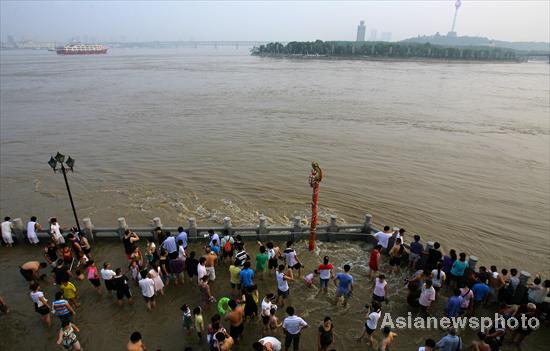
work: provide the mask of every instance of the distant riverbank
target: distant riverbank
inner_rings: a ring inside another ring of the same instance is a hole
[[[314,42],[290,42],[285,45],[278,42],[273,42],[255,47],[250,54],[260,56],[279,56],[315,58],[326,57],[344,59],[388,60],[411,61],[429,61],[433,60],[440,61],[487,62],[516,62],[521,60],[514,50],[504,48],[485,46],[457,47],[448,47],[426,43],[365,42],[337,41],[324,42],[319,39]]]

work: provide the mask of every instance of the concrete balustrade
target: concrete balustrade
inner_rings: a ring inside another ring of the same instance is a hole
[[[279,241],[291,240],[296,241],[309,237],[310,231],[309,226],[302,226],[301,216],[294,216],[291,224],[286,226],[268,226],[267,217],[261,215],[257,226],[245,227],[233,227],[230,217],[224,217],[222,226],[198,227],[196,219],[192,217],[188,218],[188,233],[190,240],[203,240],[203,235],[212,230],[219,232],[229,229],[233,236],[239,234],[244,240]],[[327,241],[350,240],[358,240],[374,245],[377,241],[371,233],[379,230],[372,225],[372,214],[366,214],[364,224],[344,224],[338,225],[338,216],[330,215],[329,224],[317,226],[317,232],[325,235],[318,235],[318,239]],[[93,242],[97,239],[122,239],[125,230],[129,228],[125,218],[121,217],[117,219],[117,227],[103,228],[93,226],[92,219],[88,217],[83,219],[83,226],[82,230],[86,235],[89,241]],[[149,227],[135,227],[131,229],[143,238],[152,237],[157,240],[154,228],[159,227],[164,231],[169,231],[177,234],[177,227],[164,227],[160,217],[153,218]],[[20,244],[26,242],[26,227],[20,217],[12,220],[14,234]],[[529,272],[521,271],[519,276],[521,286],[525,289],[531,276]],[[469,268],[475,271],[478,261],[478,256],[471,255],[468,259]],[[49,226],[36,233],[40,239],[49,238]],[[427,241],[425,247],[425,254],[432,248],[435,242]]]

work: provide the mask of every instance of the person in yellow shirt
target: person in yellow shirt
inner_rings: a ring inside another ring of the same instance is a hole
[[[234,263],[230,265],[229,269],[230,275],[230,282],[232,289],[232,295],[237,296],[241,288],[240,274],[241,270],[240,266],[238,261],[235,261]]]
[[[60,284],[59,287],[62,290],[64,298],[74,307],[79,307],[80,305],[78,301],[78,296],[77,289],[73,283],[69,281],[65,281]]]

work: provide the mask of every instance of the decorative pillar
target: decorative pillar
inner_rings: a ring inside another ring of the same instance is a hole
[[[362,232],[366,234],[371,234],[372,230],[372,215],[370,214],[366,214],[365,217],[364,226],[363,224]]]
[[[258,238],[260,241],[264,242],[266,239],[268,233],[267,224],[267,218],[264,216],[260,216],[259,219],[259,224],[257,232]]]
[[[338,232],[337,215],[330,215],[330,222],[328,227],[327,228],[327,236],[326,240],[330,242],[336,233]]]
[[[126,221],[124,217],[120,217],[119,219],[118,217],[118,231],[120,239],[122,240],[125,230],[129,228],[128,227]]]
[[[298,239],[300,239],[301,229],[301,217],[297,216],[296,215],[293,219],[293,222],[292,227],[290,231],[291,232],[290,239],[291,241],[295,241]]]
[[[197,232],[196,221],[195,217],[192,217],[188,218],[188,220],[189,225],[188,232],[189,237],[197,238]]]
[[[85,234],[87,239],[91,242],[93,243],[95,240],[93,230],[94,227],[90,218],[84,218],[83,221],[84,228],[83,229],[83,234]]]
[[[232,228],[231,218],[230,217],[224,217],[223,221],[223,225],[224,229],[228,230],[230,234],[231,233],[233,232],[231,230]]]
[[[22,218],[16,218],[12,220],[12,222],[14,233],[16,240],[17,243],[25,243],[26,241],[26,229],[21,219]]]
[[[529,272],[525,271],[521,271],[519,276],[520,284],[524,286],[527,286],[528,280],[530,279],[531,275]]]
[[[153,226],[152,235],[155,242],[159,242],[158,234],[156,230],[156,228],[161,228],[162,230],[162,223],[160,217],[156,217],[152,219],[153,223]]]
[[[478,258],[475,256],[469,256],[468,263],[469,268],[473,271],[475,271],[477,263],[478,263]]]

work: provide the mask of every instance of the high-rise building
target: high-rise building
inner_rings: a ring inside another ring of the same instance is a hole
[[[365,21],[361,19],[360,23],[357,28],[357,37],[356,41],[359,42],[364,42],[365,40],[365,34],[366,30]]]
[[[369,41],[376,41],[377,39],[377,31],[378,30],[375,29],[371,30],[370,34]]]
[[[383,41],[389,41],[391,40],[392,32],[383,32],[382,31],[380,40]]]

